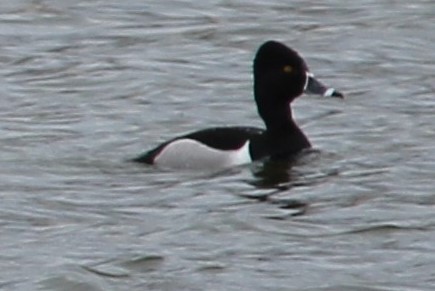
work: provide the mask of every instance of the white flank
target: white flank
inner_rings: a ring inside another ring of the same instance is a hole
[[[209,147],[197,141],[190,139],[181,139],[173,142],[166,146],[154,161],[156,165],[164,167],[173,168],[202,169],[219,169],[226,168],[249,163],[252,161],[249,152],[249,140],[240,148],[236,150],[220,150]]]

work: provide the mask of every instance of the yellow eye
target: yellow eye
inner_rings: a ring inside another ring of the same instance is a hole
[[[293,67],[289,65],[287,65],[283,67],[283,71],[286,73],[291,73],[293,71]]]

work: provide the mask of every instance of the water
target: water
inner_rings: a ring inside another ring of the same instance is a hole
[[[343,5],[342,1],[214,1],[11,1],[0,3],[0,87],[2,106],[0,113],[0,290],[371,290],[433,290],[435,283],[435,197],[433,175],[435,171],[433,53],[435,46],[434,1],[357,1]],[[218,173],[184,173],[164,171],[128,163],[128,159],[175,135],[208,126],[237,125],[262,126],[252,99],[251,61],[257,47],[266,39],[280,40],[300,51],[318,78],[348,94],[345,101],[304,96],[294,104],[295,115],[317,150],[289,169],[280,165],[252,165]]]

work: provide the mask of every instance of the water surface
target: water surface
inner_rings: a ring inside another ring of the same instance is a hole
[[[435,4],[431,1],[361,1],[344,4],[340,1],[186,1],[37,1],[3,1],[0,5],[0,90],[2,101],[0,113],[0,288],[10,290],[432,290],[435,285],[435,200],[433,175],[435,171],[433,53],[435,49],[434,20]],[[290,168],[284,165],[257,164],[218,173],[179,173],[131,164],[126,160],[178,134],[209,126],[234,125],[262,126],[252,99],[251,60],[259,44],[270,39],[280,40],[301,52],[318,78],[346,93],[345,101],[304,96],[294,104],[295,116],[317,150]]]

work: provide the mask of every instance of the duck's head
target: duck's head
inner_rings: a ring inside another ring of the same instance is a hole
[[[269,41],[261,45],[256,54],[254,61],[254,86],[256,101],[262,103],[266,101],[279,104],[284,103],[289,103],[305,92],[326,96],[339,97],[343,98],[343,94],[332,88],[329,88],[314,78],[314,75],[310,72],[306,63],[302,57],[294,50],[281,43],[274,41]]]

